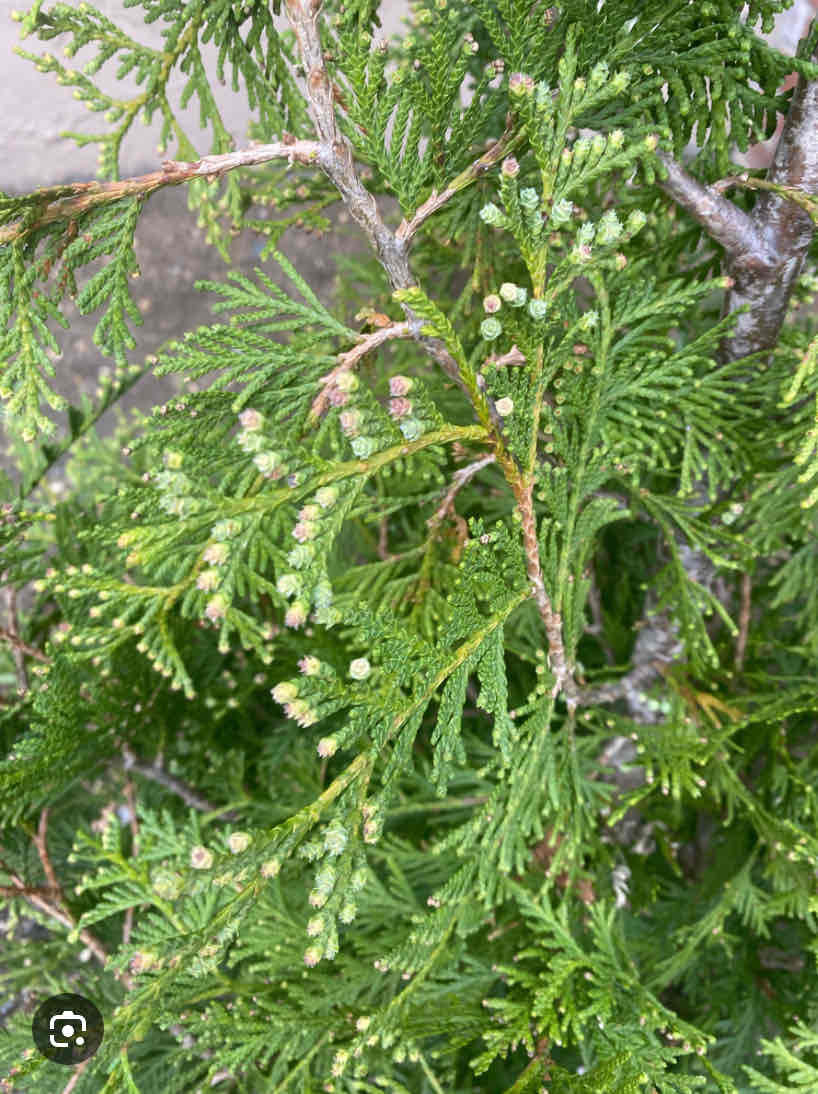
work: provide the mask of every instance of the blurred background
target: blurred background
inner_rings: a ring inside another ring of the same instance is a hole
[[[49,49],[62,60],[63,40],[40,44],[34,36],[20,42],[20,25],[12,19],[13,2],[0,0],[0,146],[6,150],[0,162],[0,190],[18,194],[42,186],[96,178],[97,145],[79,148],[73,140],[60,137],[62,131],[95,132],[107,124],[73,97],[73,89],[57,84],[55,74],[38,72],[33,63],[14,54],[16,45],[39,56]],[[135,296],[145,323],[136,329],[137,345],[130,358],[140,362],[168,339],[198,325],[213,322],[209,294],[198,293],[193,284],[199,278],[223,280],[227,267],[215,248],[207,244],[187,204],[185,187],[171,187],[158,192],[147,202],[137,229],[136,250],[142,273]],[[332,236],[321,239],[292,229],[285,234],[280,247],[324,301],[332,299],[337,255],[366,249],[357,229],[335,205],[328,212],[335,226]],[[109,364],[90,340],[98,316],[81,317],[68,301],[66,310],[72,328],[55,332],[62,348],[55,388],[72,402],[96,390],[99,370]],[[122,177],[156,170],[164,157],[174,155],[173,143],[165,155],[158,150],[159,126],[136,123],[128,136],[120,156]],[[246,144],[250,113],[245,99],[215,79],[215,49],[206,44],[201,51],[209,72],[214,72],[213,89],[218,106],[238,148]],[[161,48],[162,21],[145,25],[142,6],[125,7],[121,0],[96,0],[95,6],[137,40]],[[798,0],[778,18],[771,40],[784,52],[792,54],[811,17],[818,11],[818,0]],[[160,378],[148,376],[140,380],[120,405],[148,409],[164,401],[178,389],[178,377]],[[254,233],[245,232],[234,239],[231,252],[236,268],[251,274],[262,244]],[[403,33],[410,0],[388,0],[381,4],[382,37]],[[200,129],[196,100],[177,116],[202,156],[209,151],[210,133]],[[134,80],[115,81],[115,64],[108,63],[95,78],[103,89],[124,98],[138,90]],[[754,167],[767,164],[777,143],[775,139],[752,150],[745,161]],[[171,80],[171,102],[176,105],[187,77],[177,72]],[[84,49],[71,64],[79,68],[93,53]],[[282,276],[274,262],[264,264],[272,277]],[[110,413],[101,421],[100,432],[108,432]],[[8,458],[0,457],[0,465],[8,467]]]

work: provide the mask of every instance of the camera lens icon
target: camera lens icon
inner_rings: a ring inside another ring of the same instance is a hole
[[[66,993],[48,998],[38,1007],[32,1022],[32,1035],[38,1050],[50,1061],[71,1066],[86,1060],[98,1050],[104,1035],[104,1025],[101,1013],[91,1001],[80,995]]]
[[[86,1030],[86,1020],[83,1015],[70,1011],[65,1011],[51,1017],[49,1025],[51,1030],[49,1042],[53,1048],[67,1048],[72,1040],[79,1048],[85,1044],[84,1034]],[[58,1034],[66,1039],[64,1041],[59,1039]]]

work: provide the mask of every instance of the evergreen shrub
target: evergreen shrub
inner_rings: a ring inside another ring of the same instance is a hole
[[[100,148],[100,179],[0,196],[1,395],[15,470],[2,477],[3,701],[0,713],[0,879],[4,916],[0,1087],[16,1094],[281,1094],[526,1094],[814,1093],[818,1088],[818,699],[818,333],[809,305],[817,288],[818,26],[789,59],[761,38],[792,0],[562,0],[424,0],[413,5],[405,34],[384,39],[376,0],[124,0],[162,28],[161,49],[143,44],[90,4],[37,3],[16,17],[24,35],[60,53],[20,51],[98,114],[97,132],[73,135]],[[254,276],[229,272],[199,286],[212,297],[214,320],[134,362],[134,233],[152,192],[180,185],[209,240],[229,262],[231,233],[251,228],[264,243]],[[85,995],[104,1013],[101,1049],[70,1071],[38,1054],[30,1036],[35,1007],[61,991]],[[51,388],[67,299],[97,318],[95,343],[113,364],[94,398],[72,406]],[[339,262],[339,298],[322,301],[280,244],[301,230],[330,255],[341,209],[360,232],[366,257]],[[99,436],[95,424],[146,373],[181,375],[184,394]],[[135,123],[161,121],[163,165],[139,178],[120,178],[119,151]],[[246,95],[254,120],[246,140],[232,141],[210,87],[217,79]],[[206,134],[185,132],[167,82],[180,71]],[[771,169],[742,170],[737,154],[770,137],[787,116]],[[112,72],[136,87],[118,99],[97,82]],[[59,460],[67,487],[51,489]]]

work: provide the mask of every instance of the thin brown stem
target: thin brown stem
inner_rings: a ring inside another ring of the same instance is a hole
[[[0,627],[0,640],[6,641],[17,650],[24,654],[44,663],[49,663],[49,658],[42,650],[21,640],[16,632],[16,624],[13,629]]]
[[[0,631],[0,636],[9,641],[12,647],[12,653],[15,666],[15,671],[18,694],[23,695],[27,692],[29,686],[22,643],[18,634],[17,609],[17,590],[11,585],[6,588],[5,593],[8,621],[8,628]]]
[[[214,812],[218,809],[205,797],[182,780],[170,774],[157,764],[151,765],[138,760],[128,747],[124,747],[122,751],[125,770],[134,772],[160,785],[178,795],[188,806],[203,812]]]
[[[454,472],[453,481],[440,505],[432,517],[428,518],[427,525],[434,532],[452,509],[454,499],[461,488],[484,467],[496,461],[496,453],[491,453]]]
[[[508,931],[521,925],[521,921],[517,920],[514,920],[495,929],[486,936],[488,941],[493,941],[500,937]]]
[[[413,336],[409,321],[405,321],[391,324],[378,329],[366,335],[362,335],[360,340],[353,348],[338,355],[338,364],[327,374],[321,378],[323,387],[312,403],[307,425],[314,426],[327,410],[333,399],[333,390],[339,377],[347,373],[359,362],[362,357],[388,340]]]
[[[316,141],[292,140],[261,144],[232,152],[206,156],[195,162],[164,161],[162,169],[143,175],[110,182],[89,181],[41,189],[30,196],[32,204],[39,204],[38,215],[28,222],[18,221],[0,228],[0,244],[10,243],[23,238],[44,225],[61,220],[71,220],[93,208],[129,197],[145,197],[166,186],[179,185],[197,178],[214,178],[236,168],[254,166],[278,159],[310,165],[317,160],[321,151]]]
[[[571,669],[567,662],[562,631],[562,617],[554,609],[543,580],[533,502],[533,478],[526,479],[518,478],[517,482],[512,484],[521,518],[526,560],[527,574],[531,585],[533,597],[546,630],[549,649],[549,666],[555,677],[555,683],[551,696],[556,697],[561,691],[564,695],[571,717],[578,703],[579,691]]]
[[[388,519],[385,515],[379,522],[379,535],[377,549],[378,557],[384,561],[388,561],[394,558],[388,547]]]
[[[752,579],[749,572],[744,572],[741,577],[741,604],[739,622],[739,631],[737,636],[735,658],[735,671],[738,676],[742,672],[745,656],[751,618],[751,605]]]
[[[64,898],[47,850],[47,831],[49,812],[48,807],[44,807],[40,816],[37,833],[33,838],[34,843],[49,885],[55,893],[60,903],[64,903]]]
[[[506,353],[502,355],[490,355],[486,360],[486,364],[492,363],[498,366],[521,365],[526,364],[526,358],[516,345],[512,345],[511,349]]]
[[[479,178],[516,146],[521,143],[525,133],[512,134],[512,119],[510,115],[506,120],[506,129],[500,138],[491,144],[490,148],[478,159],[451,181],[441,192],[434,190],[429,197],[415,212],[410,220],[403,219],[396,232],[397,237],[408,242],[427,219],[441,208],[457,193]]]
[[[139,826],[136,814],[136,799],[134,785],[132,779],[127,779],[124,786],[123,790],[129,813],[129,822],[132,838],[131,855],[135,858],[139,852]],[[133,927],[134,909],[132,905],[126,909],[123,925],[122,938],[123,944],[129,943]]]
[[[64,903],[61,886],[50,883],[49,891],[55,893],[54,902],[47,900],[26,885],[18,875],[4,862],[0,859],[0,866],[9,876],[13,889],[29,906],[38,910],[70,930],[76,928],[76,920]],[[86,927],[77,932],[80,939],[102,966],[107,964],[108,954],[101,942]],[[41,827],[34,839],[44,869],[48,870],[56,882],[44,842],[44,834],[41,817]],[[114,975],[128,989],[131,985],[131,978],[128,974],[116,971]]]
[[[91,1061],[91,1057],[83,1061],[77,1066],[66,1085],[63,1089],[62,1094],[72,1094],[84,1071]]]

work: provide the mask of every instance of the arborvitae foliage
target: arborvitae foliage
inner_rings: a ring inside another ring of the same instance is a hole
[[[18,475],[2,479],[3,672],[0,879],[7,919],[0,982],[10,1012],[0,1044],[5,1091],[52,1094],[70,1077],[32,1049],[30,1015],[42,999],[63,990],[90,996],[106,1017],[104,1044],[68,1085],[76,1094],[311,1091],[602,1094],[818,1090],[818,848],[815,679],[818,666],[818,332],[808,310],[818,249],[810,243],[783,327],[749,354],[729,352],[737,318],[725,209],[746,224],[765,193],[814,217],[815,180],[778,181],[732,167],[736,150],[769,137],[796,91],[778,91],[789,72],[818,81],[814,33],[787,59],[758,37],[791,0],[700,3],[629,0],[439,0],[414,4],[408,34],[384,42],[375,0],[139,1],[164,43],[149,49],[88,4],[36,4],[18,17],[25,37],[64,48],[71,68],[47,52],[24,53],[103,116],[97,135],[102,180],[1,197],[2,398]],[[268,238],[257,271],[207,282],[215,320],[134,363],[133,238],[151,191],[182,183],[208,237],[228,259],[231,228],[250,226]],[[323,303],[279,248],[283,233],[307,228],[331,250],[329,207],[342,202],[373,248],[371,259],[339,262],[340,298]],[[114,362],[94,401],[70,407],[50,389],[66,294],[99,319],[94,341]],[[196,383],[150,415],[121,416],[112,437],[95,433],[100,417],[148,370]],[[173,159],[142,179],[120,179],[119,152],[133,123],[157,116]],[[250,145],[234,151],[209,82],[229,78],[255,113]],[[185,134],[166,91],[172,72],[184,71],[209,138]],[[137,78],[132,100],[105,94],[94,81],[101,68]],[[691,199],[675,201],[667,163],[684,157]],[[57,498],[49,474],[67,452],[67,486]],[[202,61],[206,42],[219,48],[215,72]],[[665,619],[664,648],[648,643]]]

